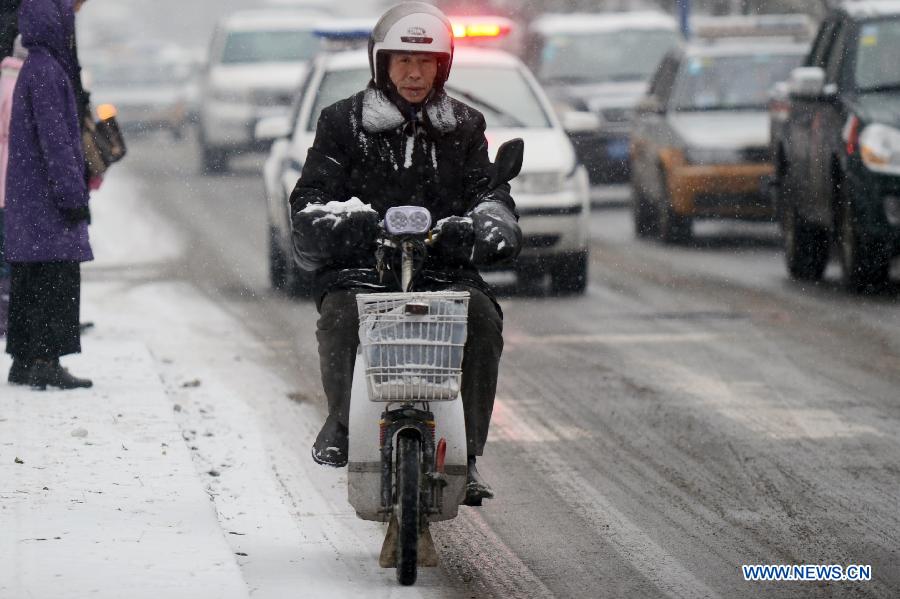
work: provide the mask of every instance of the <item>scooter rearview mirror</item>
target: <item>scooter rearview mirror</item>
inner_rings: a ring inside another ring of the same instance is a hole
[[[492,187],[500,184],[509,182],[517,176],[521,170],[523,162],[524,150],[524,141],[520,138],[516,138],[503,143],[499,148],[494,163],[494,174],[492,183]]]

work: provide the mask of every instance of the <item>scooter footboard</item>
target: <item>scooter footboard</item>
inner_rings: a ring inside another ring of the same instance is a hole
[[[358,353],[354,369],[349,420],[348,499],[361,519],[387,522],[390,515],[383,508],[381,503],[382,467],[380,449],[380,421],[387,404],[369,401],[365,375],[365,367],[362,356]],[[443,490],[440,512],[429,515],[429,521],[441,521],[456,517],[459,505],[464,500],[467,470],[465,425],[461,397],[456,400],[429,403],[429,410],[434,414],[435,426],[435,441],[444,438],[447,444],[444,471],[447,483]]]

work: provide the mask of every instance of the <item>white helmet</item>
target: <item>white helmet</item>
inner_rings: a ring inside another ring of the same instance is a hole
[[[399,4],[388,10],[379,20],[372,32],[369,43],[369,60],[372,77],[377,87],[382,88],[387,84],[387,55],[395,52],[438,53],[438,71],[434,84],[435,88],[441,88],[449,76],[454,50],[454,37],[451,23],[440,9],[423,2],[412,1]]]

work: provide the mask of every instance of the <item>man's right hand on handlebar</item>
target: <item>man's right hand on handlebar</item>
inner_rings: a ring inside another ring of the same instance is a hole
[[[298,263],[307,270],[315,270],[327,264],[345,264],[356,267],[355,262],[373,255],[372,247],[378,235],[380,218],[377,212],[371,209],[357,208],[348,209],[344,211],[330,210],[321,205],[312,204],[293,215],[292,220],[294,248]]]

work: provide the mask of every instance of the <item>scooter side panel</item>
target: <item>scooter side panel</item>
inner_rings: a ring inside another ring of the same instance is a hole
[[[349,422],[348,499],[360,518],[367,520],[386,521],[386,515],[380,512],[381,483],[380,430],[379,421],[387,404],[369,401],[365,377],[365,367],[361,354],[357,354],[353,376]],[[429,403],[430,410],[434,413],[436,425],[435,439],[445,438],[447,443],[445,468],[448,483],[444,490],[442,512],[429,517],[432,522],[456,517],[459,504],[464,500],[467,462],[465,426],[461,397],[454,401]]]

